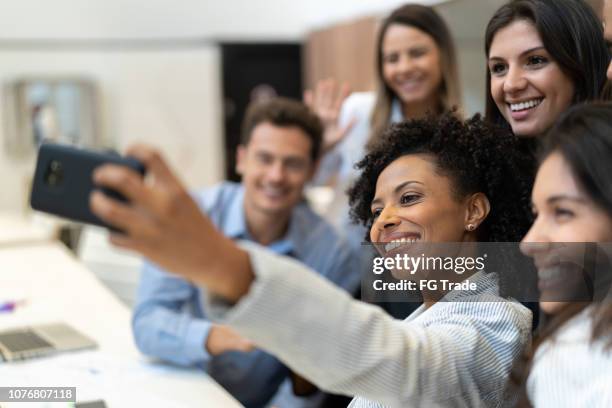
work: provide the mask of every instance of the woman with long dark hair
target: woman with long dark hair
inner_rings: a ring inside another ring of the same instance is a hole
[[[485,37],[485,50],[488,63],[487,78],[486,117],[492,122],[508,127],[519,137],[535,137],[545,134],[563,112],[576,103],[602,99],[606,77],[606,70],[611,58],[603,37],[603,26],[590,6],[582,0],[512,0],[500,8],[491,19],[487,27]]]
[[[612,103],[577,106],[566,113],[551,130],[544,141],[542,160],[535,183],[532,198],[536,220],[521,245],[523,252],[534,258],[538,271],[541,308],[549,317],[534,345],[534,351],[528,357],[528,377],[521,405],[541,407],[612,406],[612,296],[610,289],[612,270],[612,186],[610,179],[612,172]],[[519,372],[514,383],[524,381]]]
[[[322,81],[316,88],[314,94],[307,92],[305,99],[321,117],[325,125],[324,155],[313,183],[317,185],[332,185],[334,197],[331,206],[326,212],[326,218],[358,248],[361,244],[364,229],[354,226],[350,219],[346,191],[359,175],[353,166],[366,155],[367,146],[376,142],[388,125],[408,119],[424,118],[428,114],[438,115],[460,106],[461,93],[455,47],[450,31],[445,22],[433,8],[417,4],[406,4],[394,10],[382,22],[376,41],[376,92],[354,93],[345,100],[346,95],[336,93],[333,81]]]

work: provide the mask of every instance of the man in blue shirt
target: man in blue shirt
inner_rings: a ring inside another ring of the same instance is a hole
[[[294,257],[345,289],[353,293],[359,285],[357,258],[330,225],[312,211],[303,200],[303,188],[313,174],[321,147],[322,127],[318,118],[301,103],[281,98],[250,106],[244,121],[242,140],[237,152],[237,172],[242,175],[242,184],[226,182],[209,189],[194,193],[197,202],[219,230],[231,239],[253,241],[276,253]],[[258,349],[228,327],[214,324],[207,319],[202,291],[190,283],[166,272],[151,263],[144,263],[132,324],[137,346],[143,353],[182,365],[199,365],[247,407],[263,406],[272,400],[298,406],[307,406],[316,399],[298,399],[292,395],[288,382],[290,371],[274,357]]]

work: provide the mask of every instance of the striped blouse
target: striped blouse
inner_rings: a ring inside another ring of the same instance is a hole
[[[514,361],[530,338],[531,312],[519,303],[500,298],[495,274],[478,273],[470,278],[479,288],[467,294],[456,291],[447,294],[446,298],[427,309],[421,307],[404,321],[394,320],[378,307],[356,301],[296,261],[271,254],[259,247],[246,245],[256,277],[248,294],[232,307],[219,299],[212,298],[209,309],[211,316],[233,326],[237,331],[277,357],[295,371],[325,390],[356,397],[349,407],[489,407],[504,406],[503,395],[508,374]]]

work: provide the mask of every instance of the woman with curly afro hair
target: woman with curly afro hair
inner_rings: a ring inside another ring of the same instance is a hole
[[[509,132],[486,124],[477,116],[464,122],[449,114],[437,119],[404,122],[390,126],[368,155],[355,166],[361,170],[361,175],[349,192],[353,219],[367,227],[368,233],[366,240],[371,241],[381,255],[385,255],[385,249],[406,241],[448,243],[479,242],[519,242],[531,225],[529,193],[535,168],[532,158],[516,149],[518,139]],[[525,267],[524,263],[510,262],[518,258],[518,246],[498,247],[486,266],[497,271],[502,269],[504,273],[497,277],[502,294],[519,293],[523,299],[533,293],[535,283],[527,270],[511,270]],[[430,305],[442,294],[420,291],[425,304]],[[460,249],[459,245],[438,245],[438,250],[449,253]],[[392,273],[398,279],[412,278],[418,282],[419,274]],[[464,250],[479,251],[476,244],[464,246]],[[386,299],[379,294],[374,294],[374,300],[378,303]],[[425,280],[446,277],[431,275],[423,276]],[[391,293],[391,300],[401,299]],[[403,254],[407,249],[393,251]]]
[[[349,192],[353,218],[367,226],[371,232],[370,237],[374,241],[378,230],[372,228],[374,223],[381,220],[379,206],[373,205],[379,185],[384,183],[385,176],[404,161],[407,171],[406,178],[420,166],[426,167],[431,176],[443,176],[452,194],[446,198],[461,200],[478,193],[485,195],[491,210],[480,224],[466,222],[474,227],[473,231],[461,231],[464,235],[468,232],[480,241],[519,242],[531,225],[529,194],[536,165],[531,158],[516,151],[517,139],[508,132],[485,124],[478,115],[464,123],[449,114],[437,120],[408,121],[389,127],[373,150],[355,166],[363,172]],[[408,197],[421,204],[429,198],[424,192]],[[455,241],[461,241],[461,234],[450,238]],[[404,208],[412,208],[411,203],[405,203]],[[457,221],[462,222],[462,217],[457,217]],[[434,238],[425,235],[424,239]]]
[[[294,371],[324,390],[355,397],[350,407],[410,406],[427,407],[496,407],[504,405],[504,389],[512,364],[530,338],[532,314],[525,306],[501,295],[495,271],[478,269],[458,275],[456,270],[446,271],[450,279],[468,279],[473,289],[423,293],[424,304],[403,321],[394,319],[377,306],[357,301],[297,261],[270,253],[260,247],[238,246],[220,235],[203,215],[191,212],[187,229],[199,231],[191,244],[198,256],[183,256],[159,245],[152,254],[156,262],[170,264],[169,269],[207,289],[211,315],[278,358]],[[386,262],[392,254],[414,245],[436,243],[477,243],[481,241],[518,241],[528,229],[531,219],[528,201],[532,170],[524,166],[530,161],[519,153],[514,136],[496,130],[477,117],[464,122],[448,114],[437,118],[414,120],[391,127],[361,163],[362,174],[351,192],[354,215],[369,227],[371,241],[385,243],[380,252]],[[180,213],[194,207],[186,193],[175,198],[184,201]],[[169,191],[184,191],[173,183]]]

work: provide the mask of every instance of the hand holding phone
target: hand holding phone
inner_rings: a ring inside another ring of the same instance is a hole
[[[157,150],[145,145],[134,145],[128,151],[130,156],[134,157],[144,164],[149,176],[146,183],[133,172],[124,167],[109,164],[96,169],[94,176],[95,183],[120,192],[129,199],[129,204],[119,202],[97,191],[93,193],[90,202],[93,212],[108,222],[122,229],[126,233],[109,235],[111,243],[124,249],[135,251],[161,267],[208,289],[212,293],[234,302],[247,292],[254,277],[247,252],[237,247],[232,240],[219,232]]]
[[[132,158],[121,156],[115,153],[88,150],[68,145],[45,143],[40,146],[30,199],[30,203],[33,209],[41,211],[82,222],[114,229],[91,212],[89,204],[90,195],[93,190],[100,190],[109,196],[120,201],[125,201],[125,197],[115,191],[95,186],[92,177],[93,171],[99,166],[109,163],[121,165],[127,167],[143,176],[145,172],[144,166],[138,161]]]

